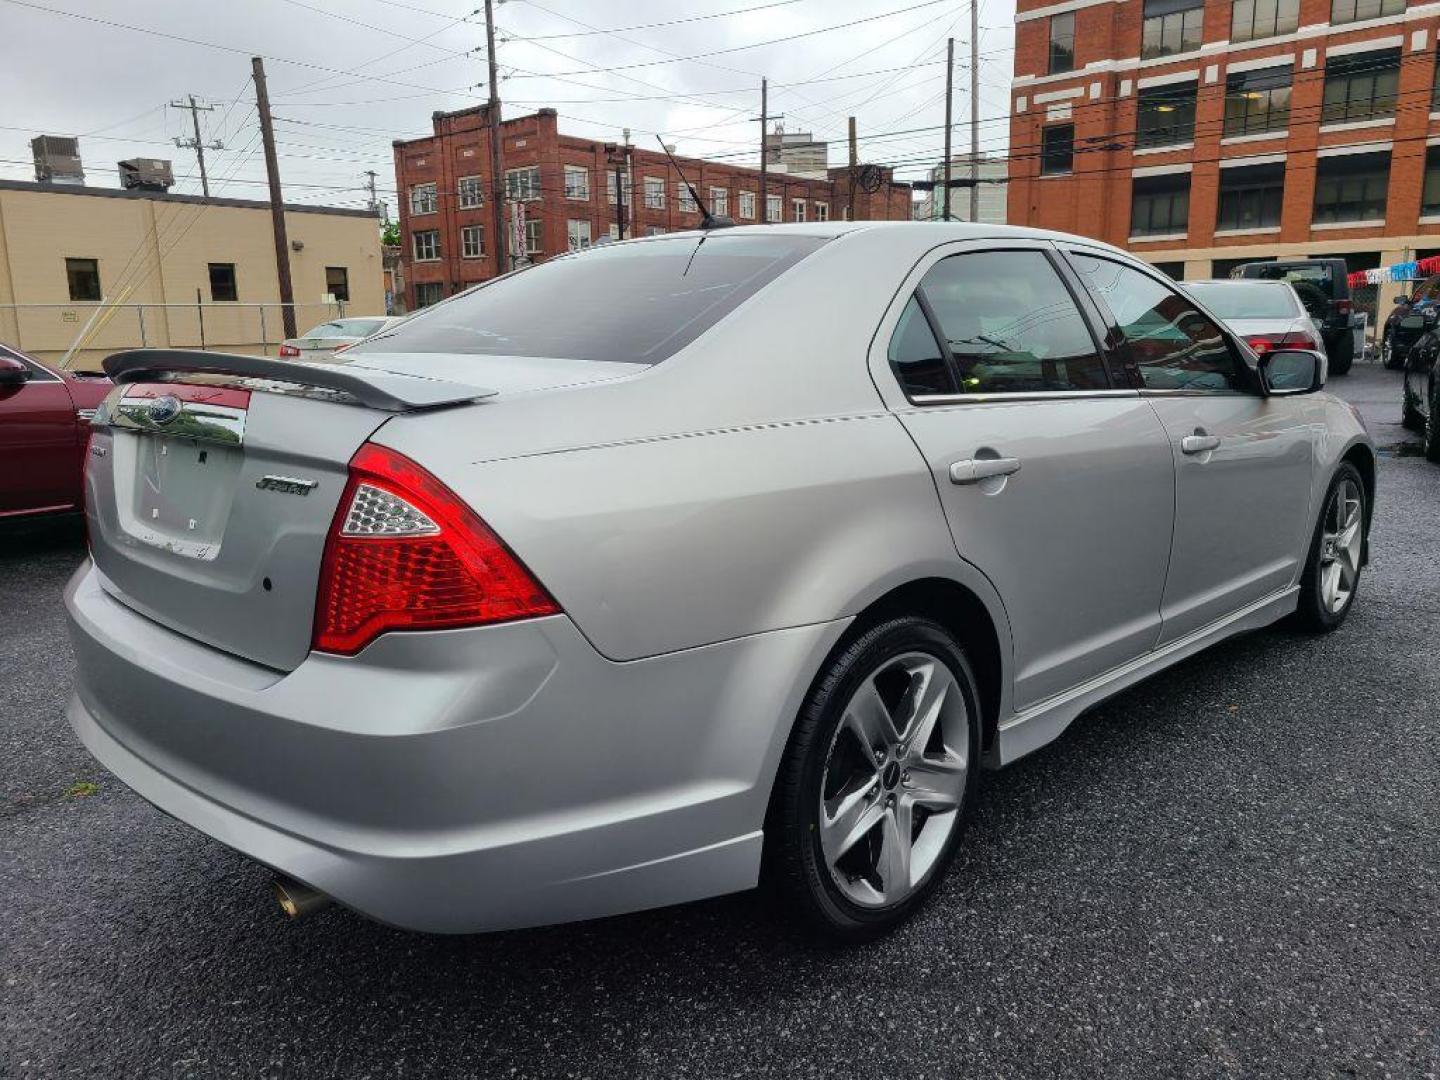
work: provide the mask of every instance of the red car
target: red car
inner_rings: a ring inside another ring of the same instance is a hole
[[[55,370],[13,349],[0,345],[0,522],[32,515],[82,510],[83,506],[82,473],[90,417],[112,387],[104,375],[87,375]]]

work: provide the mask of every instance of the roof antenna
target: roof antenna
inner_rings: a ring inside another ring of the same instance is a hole
[[[710,212],[694,187],[680,168],[669,148],[664,142],[661,136],[657,134],[657,139],[670,162],[688,189],[702,216],[701,228],[705,230],[729,227],[734,227],[734,221],[727,216],[715,216]]]

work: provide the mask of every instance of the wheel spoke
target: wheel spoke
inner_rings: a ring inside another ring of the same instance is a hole
[[[872,786],[867,785],[841,798],[833,816],[822,819],[821,830],[821,843],[826,859],[832,864],[843,856],[880,821],[884,811],[883,801],[875,798]]]
[[[907,770],[909,778],[905,789],[914,803],[938,811],[955,809],[959,804],[960,796],[964,789],[966,774],[966,765],[963,759],[951,755],[943,759],[925,758],[914,761]]]
[[[899,741],[895,722],[876,687],[873,675],[857,692],[850,702],[845,715],[845,722],[871,752],[889,748]]]
[[[907,693],[906,704],[909,710],[902,728],[902,737],[906,746],[916,753],[921,752],[929,742],[938,718],[953,686],[948,670],[938,663],[931,663],[915,672],[911,692]]]
[[[881,847],[877,867],[886,901],[893,901],[902,897],[910,888],[910,871],[912,816],[908,801],[898,801],[895,806],[886,809],[882,820]]]

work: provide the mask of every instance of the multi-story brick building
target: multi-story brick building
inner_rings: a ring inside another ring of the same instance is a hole
[[[408,308],[424,306],[496,274],[498,246],[491,238],[490,134],[485,106],[452,113],[434,113],[432,137],[393,143]],[[615,169],[605,143],[561,134],[555,109],[541,109],[536,113],[502,122],[501,131],[506,198],[523,204],[526,257],[536,261],[618,235]],[[912,193],[885,169],[879,189],[869,194],[856,188],[852,209],[848,169],[831,169],[828,178],[802,178],[771,169],[767,182],[768,220],[788,222],[837,218],[906,220],[910,217]],[[698,227],[702,218],[679,174],[660,150],[630,147],[630,174],[622,179],[627,238]],[[743,224],[759,222],[759,169],[681,157],[680,168],[713,213]]]
[[[1019,0],[1012,99],[1009,221],[1088,234],[1128,248],[1178,277],[1223,276],[1238,261],[1276,256],[1343,255],[1355,271],[1440,252],[1440,75],[1435,64],[1440,5],[1380,0]]]

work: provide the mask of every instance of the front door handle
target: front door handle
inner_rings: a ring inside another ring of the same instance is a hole
[[[1181,444],[1182,453],[1189,455],[1193,455],[1216,450],[1221,444],[1221,437],[1213,435],[1195,434],[1183,437]]]
[[[1016,458],[982,458],[957,461],[950,465],[949,473],[951,482],[958,485],[967,485],[977,483],[987,478],[1010,475],[1020,471],[1021,461]]]

